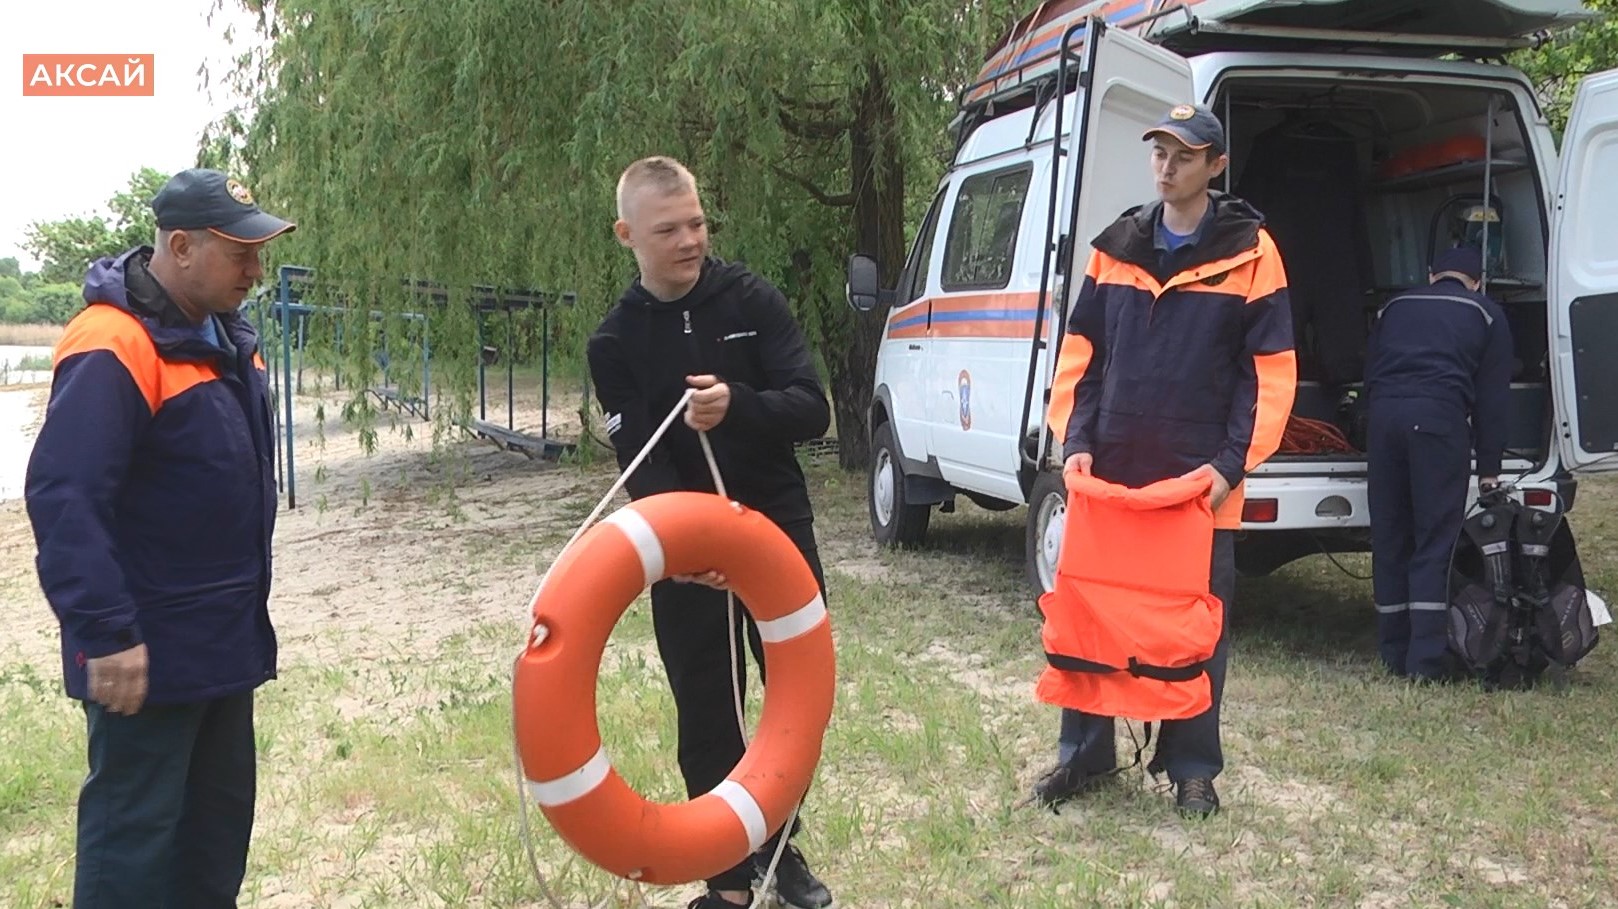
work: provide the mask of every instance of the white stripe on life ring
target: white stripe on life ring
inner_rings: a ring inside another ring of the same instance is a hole
[[[633,545],[641,561],[646,585],[650,585],[663,577],[665,565],[664,551],[657,533],[644,516],[630,508],[623,508],[604,519],[604,523],[612,524],[619,528]]]
[[[576,770],[562,777],[548,781],[528,781],[530,793],[538,804],[545,807],[556,807],[579,799],[594,791],[605,779],[612,768],[603,748],[598,748],[597,752]]]
[[[817,593],[809,603],[789,614],[776,619],[756,622],[762,641],[769,643],[779,643],[791,640],[811,631],[827,616],[827,610],[823,597]]]
[[[726,802],[744,826],[749,844],[749,852],[756,852],[764,843],[768,835],[765,818],[757,801],[749,791],[739,783],[727,778],[710,792]]]

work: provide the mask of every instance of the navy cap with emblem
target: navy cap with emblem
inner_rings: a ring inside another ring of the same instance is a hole
[[[208,230],[223,237],[245,243],[259,243],[295,229],[295,224],[265,212],[257,206],[250,192],[238,181],[217,170],[194,168],[175,174],[150,201],[159,230]]]
[[[1142,139],[1147,140],[1158,134],[1168,135],[1194,150],[1212,149],[1220,155],[1227,151],[1224,128],[1216,116],[1208,109],[1199,105],[1182,104],[1171,109],[1161,122],[1144,133]]]

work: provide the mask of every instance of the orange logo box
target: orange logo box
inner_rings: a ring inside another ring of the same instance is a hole
[[[155,95],[154,54],[23,54],[23,96],[55,97],[94,96],[107,97],[147,97]]]

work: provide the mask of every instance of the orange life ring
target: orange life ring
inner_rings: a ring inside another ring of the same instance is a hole
[[[533,633],[516,666],[514,684],[515,735],[528,790],[558,834],[585,859],[620,877],[655,884],[680,884],[708,878],[736,865],[782,827],[807,790],[818,762],[834,699],[835,661],[829,618],[817,582],[801,554],[782,530],[761,513],[710,493],[674,492],[646,497],[619,510],[585,533],[555,564],[532,601]],[[646,801],[615,772],[603,748],[596,719],[596,681],[608,636],[621,615],[648,585],[665,577],[708,570],[723,572],[759,627],[768,672],[758,730],[740,762],[715,790],[679,804]]]

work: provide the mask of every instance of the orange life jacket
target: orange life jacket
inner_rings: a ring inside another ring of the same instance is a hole
[[[1212,656],[1221,634],[1223,603],[1209,590],[1214,521],[1207,478],[1165,480],[1134,489],[1072,472],[1067,473],[1068,509],[1054,590],[1039,597],[1044,618],[1042,637],[1049,664],[1038,681],[1035,694],[1044,702],[1099,715],[1147,721],[1193,718],[1211,707],[1211,688],[1204,664]]]

